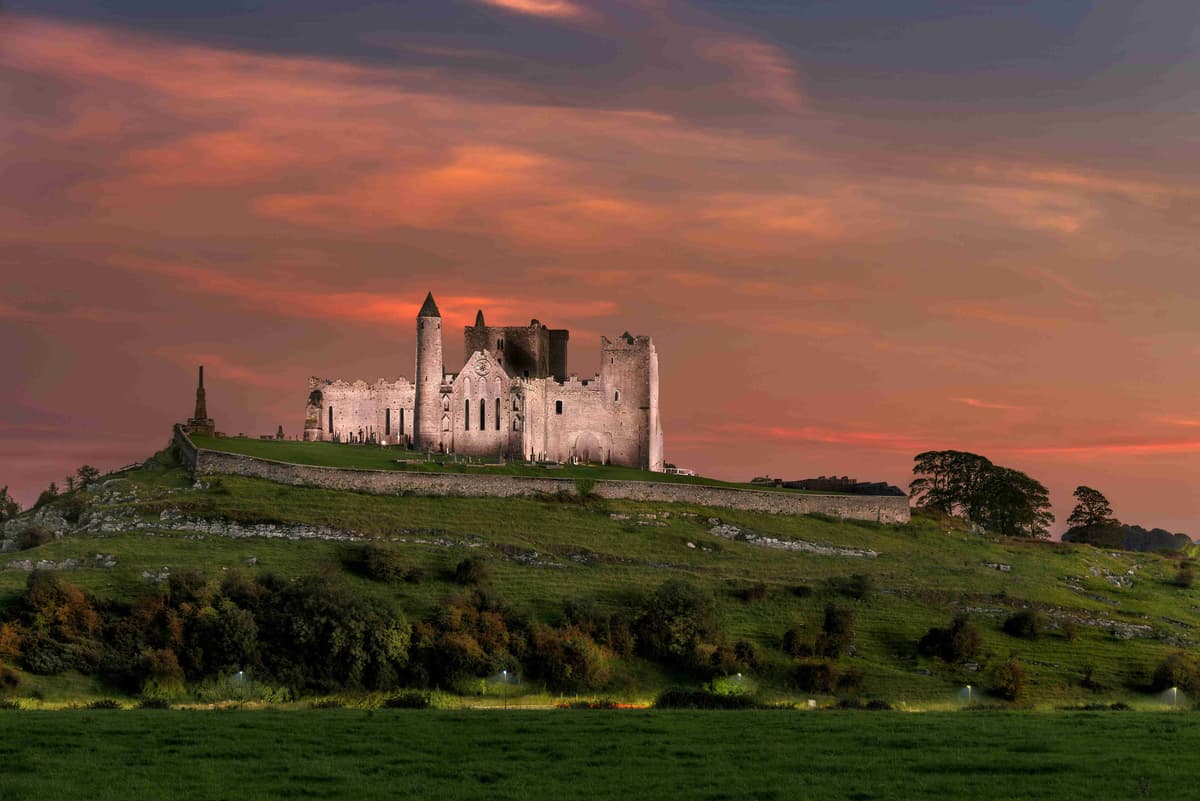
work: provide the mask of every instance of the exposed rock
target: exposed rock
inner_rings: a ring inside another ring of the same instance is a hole
[[[864,558],[874,558],[878,556],[877,552],[867,549],[858,549],[824,543],[814,543],[803,540],[781,539],[760,534],[731,524],[723,523],[715,518],[709,518],[709,533],[722,538],[767,548],[812,553],[825,556]]]
[[[1012,570],[1012,566],[1007,564],[991,562],[983,562],[984,566],[996,570],[1003,572],[1009,572]]]

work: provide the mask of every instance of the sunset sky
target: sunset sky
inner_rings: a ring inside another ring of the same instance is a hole
[[[1103,490],[1123,521],[1200,535],[1200,5],[1190,2],[798,0],[561,0],[40,2],[7,1],[0,17],[0,477],[24,504],[85,461],[110,470],[164,447],[172,424],[190,415],[197,363],[207,364],[209,411],[226,433],[301,433],[309,375],[370,379],[413,375],[415,311],[431,289],[447,322],[448,370],[462,357],[460,331],[482,306],[490,324],[541,322],[571,329],[571,372],[595,372],[600,334],[651,334],[660,355],[667,460],[724,478],[835,474],[907,485],[914,453],[946,447],[973,451],[1038,478],[1050,487],[1061,531],[1078,483]]]

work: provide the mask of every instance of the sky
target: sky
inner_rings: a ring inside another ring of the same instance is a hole
[[[447,323],[448,370],[463,355],[457,331],[482,307],[490,324],[541,322],[571,329],[570,371],[588,377],[598,369],[600,335],[651,334],[660,356],[666,459],[719,478],[844,476],[908,485],[913,455],[927,449],[967,449],[1028,473],[1050,487],[1061,532],[1078,484],[1100,488],[1123,521],[1200,535],[1200,282],[1197,261],[1200,206],[1200,5],[1187,1],[849,0],[441,0],[404,2],[3,0],[0,24],[0,478],[23,504],[85,462],[107,470],[140,460],[166,444],[171,424],[191,415],[197,363],[205,363],[210,413],[227,434],[301,433],[309,375],[368,380],[413,375],[415,311],[432,290]]]

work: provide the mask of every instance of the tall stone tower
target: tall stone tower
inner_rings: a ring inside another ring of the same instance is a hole
[[[439,450],[441,443],[441,430],[442,406],[440,389],[444,374],[441,317],[431,292],[427,296],[417,316],[417,332],[414,415],[414,447],[421,450]]]
[[[193,417],[188,419],[185,430],[190,433],[213,435],[215,430],[214,421],[208,417],[206,406],[206,395],[203,380],[204,376],[203,365],[199,365],[198,384],[196,391],[195,405]]]

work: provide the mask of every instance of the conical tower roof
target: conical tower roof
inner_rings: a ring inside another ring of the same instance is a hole
[[[431,292],[429,292],[418,314],[418,317],[435,317],[440,318],[440,314]]]
[[[484,315],[482,309],[478,309],[475,321],[475,327],[485,327]]]

